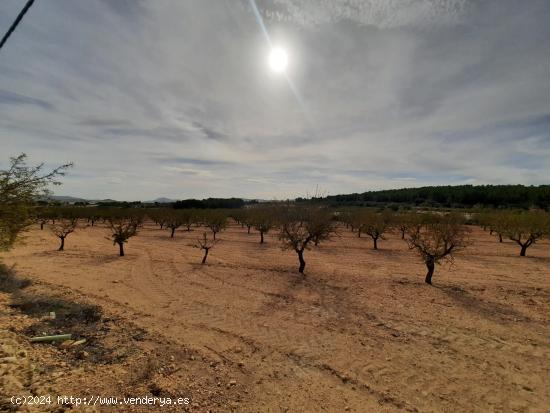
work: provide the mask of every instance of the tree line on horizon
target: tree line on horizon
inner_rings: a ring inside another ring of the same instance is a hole
[[[303,198],[297,198],[296,202],[310,202],[325,203],[333,207],[348,206],[379,206],[383,205],[396,208],[420,206],[452,208],[519,208],[523,209],[538,208],[546,210],[550,209],[550,185],[529,186],[519,185],[458,185],[456,186],[433,186],[373,191],[358,193],[335,195],[330,195],[325,197]]]

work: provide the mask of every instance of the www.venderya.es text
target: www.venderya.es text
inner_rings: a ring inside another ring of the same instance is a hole
[[[41,396],[12,396],[10,400],[13,405],[50,405],[54,404],[63,405],[81,406],[88,405],[86,406],[96,405],[100,406],[117,405],[136,405],[165,406],[188,405],[191,399],[187,397],[176,397],[178,398],[145,396],[135,397],[102,396],[96,395],[84,396],[80,397],[74,396],[59,396],[43,395]]]

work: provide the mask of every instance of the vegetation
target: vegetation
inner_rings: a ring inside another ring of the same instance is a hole
[[[277,211],[273,208],[269,208],[263,207],[256,209],[249,214],[250,216],[248,223],[251,223],[256,230],[260,232],[260,244],[264,244],[264,235],[268,233],[272,229],[276,226],[277,222],[276,220],[277,216]]]
[[[373,249],[378,249],[378,239],[385,239],[384,234],[392,228],[392,213],[386,211],[382,213],[367,212],[360,214],[360,223],[359,230],[369,235],[373,241]]]
[[[68,218],[62,218],[58,219],[49,226],[53,234],[60,239],[60,244],[59,251],[63,251],[65,243],[65,238],[70,234],[74,232],[77,227],[78,223],[78,218],[72,217]]]
[[[433,215],[425,216],[423,220],[408,230],[409,237],[407,241],[410,249],[414,249],[420,256],[426,265],[428,271],[425,278],[425,283],[432,284],[432,278],[436,264],[444,260],[452,262],[455,253],[465,248],[468,243],[467,235],[469,231],[464,225],[462,218],[454,214],[448,214],[446,215]]]
[[[202,238],[198,238],[196,242],[193,246],[200,249],[204,251],[204,254],[202,259],[201,264],[205,264],[206,262],[207,257],[209,253],[210,249],[212,249],[218,241],[215,238],[209,239],[206,232],[204,232]]]
[[[298,198],[296,202],[324,202],[336,207],[349,206],[359,206],[402,205],[417,206],[422,205],[434,207],[494,207],[529,208],[533,206],[547,210],[550,206],[550,185],[531,186],[515,185],[482,185],[478,186],[468,185],[460,185],[458,186],[438,186],[375,191],[342,195],[337,195],[309,200]]]
[[[311,248],[311,242],[319,242],[330,239],[332,235],[336,232],[335,224],[329,211],[323,208],[307,206],[288,206],[283,208],[280,214],[280,229],[279,238],[282,243],[282,248],[295,251],[298,257],[299,263],[299,273],[303,274],[306,263],[304,259],[304,250]]]
[[[520,256],[526,256],[526,252],[529,247],[544,236],[550,234],[550,226],[548,214],[540,212],[525,212],[527,213],[515,214],[510,214],[505,218],[501,220],[502,224],[502,227],[498,229],[507,237],[511,240],[517,243],[520,247]]]
[[[226,228],[228,223],[227,220],[227,216],[224,212],[218,211],[208,211],[203,214],[203,221],[206,226],[212,231],[213,235],[213,239],[216,240],[216,234]]]
[[[119,256],[124,256],[124,244],[132,237],[136,235],[138,229],[142,223],[143,218],[139,215],[135,214],[136,215],[120,216],[111,216],[107,218],[107,222],[110,230],[111,230],[111,238],[113,241],[113,245],[118,244],[119,246]]]
[[[71,164],[62,165],[48,172],[44,172],[44,163],[36,166],[30,166],[26,165],[27,158],[24,153],[11,159],[7,170],[0,170],[0,250],[7,250],[13,245],[20,233],[32,223],[35,216],[34,202],[38,197],[48,195],[48,185],[59,185],[58,177],[64,176]]]
[[[242,208],[245,204],[245,200],[238,198],[230,198],[226,199],[222,198],[207,198],[209,199],[202,200],[190,199],[177,201],[173,204],[173,208],[178,209],[231,209]]]
[[[184,223],[182,217],[178,212],[171,210],[170,212],[166,214],[165,224],[168,229],[170,229],[171,233],[171,238],[174,238],[175,232],[177,228],[181,227]]]

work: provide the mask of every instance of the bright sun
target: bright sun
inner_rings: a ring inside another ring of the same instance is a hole
[[[287,67],[288,63],[288,56],[285,50],[281,48],[277,47],[278,48],[273,48],[269,56],[269,65],[271,69],[275,72],[279,73],[284,72]]]

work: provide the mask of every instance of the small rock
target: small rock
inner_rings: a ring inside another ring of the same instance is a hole
[[[231,386],[235,386],[237,385],[237,381],[234,379],[233,379],[229,381],[229,385]]]
[[[78,354],[78,358],[81,359],[85,359],[89,357],[89,353],[86,351],[80,351]]]
[[[234,352],[236,353],[240,353],[242,352],[242,348],[240,347],[236,347],[238,348],[235,348]]]

